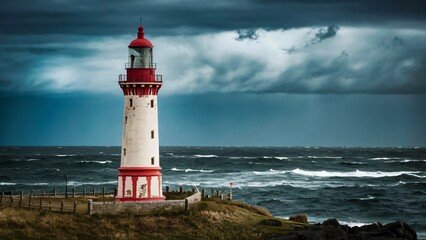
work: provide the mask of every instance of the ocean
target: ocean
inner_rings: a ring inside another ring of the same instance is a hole
[[[233,199],[267,208],[274,216],[285,217],[301,213],[307,214],[310,222],[321,222],[330,218],[337,218],[340,223],[352,226],[377,222],[386,223],[398,220],[403,220],[411,224],[418,233],[419,239],[426,239],[426,148],[335,148],[313,147],[160,147],[160,158],[163,175],[163,188],[168,185],[172,190],[182,186],[188,189],[195,185],[200,189],[206,189],[207,193],[212,189],[220,189],[229,192],[229,184],[233,183]],[[78,189],[107,188],[110,192],[115,188],[120,160],[120,147],[0,147],[0,191],[29,192],[33,190],[51,192],[56,188],[64,193],[65,175],[68,175],[68,186]]]

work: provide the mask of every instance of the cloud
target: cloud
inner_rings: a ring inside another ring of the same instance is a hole
[[[229,31],[213,34],[204,34],[192,36],[164,36],[149,39],[155,44],[154,54],[157,65],[157,74],[162,74],[164,79],[163,94],[186,94],[212,92],[292,93],[357,93],[380,94],[426,94],[426,83],[424,79],[426,68],[424,42],[426,31],[407,29],[388,29],[341,27],[338,35],[332,36],[333,28],[326,27],[327,31],[321,35],[325,40],[298,49],[291,54],[287,54],[280,49],[303,45],[311,41],[319,31],[314,31],[310,28],[301,28],[286,30],[257,30],[258,37],[256,41],[235,41],[235,31]],[[127,45],[135,36],[126,35],[118,38],[100,38],[55,46],[56,50],[48,54],[49,50],[14,51],[15,58],[2,59],[0,86],[3,90],[17,89],[21,91],[57,91],[61,92],[80,91],[121,93],[117,84],[117,74],[125,73],[124,64],[127,60]],[[53,46],[26,46],[30,49],[51,49]],[[9,66],[15,70],[10,71]]]
[[[254,40],[258,39],[259,36],[257,32],[257,29],[241,29],[236,31],[238,35],[236,39],[238,41],[242,41],[246,39],[249,40]]]
[[[79,0],[69,1],[47,0],[15,0],[13,1],[3,1],[0,10],[1,21],[0,28],[1,35],[40,35],[44,34],[106,36],[126,34],[133,31],[141,16],[145,26],[153,29],[151,33],[157,35],[165,35],[200,34],[212,32],[232,31],[236,29],[255,29],[259,28],[270,29],[285,29],[318,26],[326,26],[332,22],[340,26],[367,26],[410,27],[423,28],[426,20],[425,2],[421,0],[402,1],[398,0],[376,0],[373,5],[369,1],[349,0],[334,1],[326,0],[321,1],[267,0],[237,0],[233,1],[221,0],[207,2],[190,0],[167,0],[151,1],[129,0],[117,6],[116,0],[95,0],[89,1]]]
[[[326,27],[328,28],[320,28],[318,29],[316,35],[315,33],[315,38],[311,41],[314,43],[318,43],[328,38],[330,38],[334,37],[339,29],[339,27],[334,25],[330,26]]]

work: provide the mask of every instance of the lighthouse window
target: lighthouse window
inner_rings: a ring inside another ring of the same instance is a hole
[[[126,148],[123,148],[123,154],[125,157],[126,153]]]
[[[154,100],[151,100],[151,108],[155,107],[154,106]]]
[[[151,164],[154,165],[154,159],[156,158],[152,157],[151,160]]]
[[[127,124],[127,115],[125,118],[125,124]]]
[[[151,138],[154,139],[154,131],[152,129],[151,134]]]
[[[130,107],[134,106],[133,105],[133,100],[131,99],[129,99]]]

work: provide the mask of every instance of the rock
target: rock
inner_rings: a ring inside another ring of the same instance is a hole
[[[340,225],[336,219],[328,219],[321,224],[309,225],[305,225],[305,228],[301,230],[295,230],[292,235],[285,236],[281,236],[275,239],[286,240],[294,240],[298,239],[302,240],[328,240],[326,239],[355,240],[400,240],[404,239],[409,240],[417,240],[417,233],[406,223],[402,221],[386,224],[384,227],[381,223],[377,223],[366,225],[359,227],[350,227],[346,225]]]
[[[321,224],[324,226],[340,227],[340,226],[339,222],[335,219],[329,219],[325,221]]]
[[[306,223],[307,225],[308,221],[307,216],[306,214],[300,214],[292,216],[288,219],[291,221],[302,223]]]
[[[259,225],[272,226],[282,226],[282,225],[281,221],[273,219],[264,219],[266,220],[261,220],[263,221],[259,222]]]
[[[409,239],[417,239],[417,235],[415,231],[406,223],[402,221],[398,221],[384,225],[382,229],[382,233],[386,233],[391,236],[400,238]]]

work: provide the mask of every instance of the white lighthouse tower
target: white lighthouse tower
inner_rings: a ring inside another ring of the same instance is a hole
[[[116,199],[118,201],[135,201],[158,200],[164,200],[165,198],[162,194],[162,177],[160,164],[159,151],[157,97],[159,90],[162,85],[162,75],[155,75],[156,65],[153,61],[153,45],[149,40],[144,38],[144,28],[139,25],[137,38],[130,42],[128,61],[125,65],[127,71],[127,75],[119,75],[119,84],[124,94],[124,113],[121,158],[121,164],[119,168],[118,185]]]

